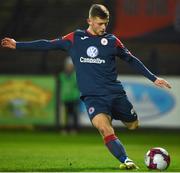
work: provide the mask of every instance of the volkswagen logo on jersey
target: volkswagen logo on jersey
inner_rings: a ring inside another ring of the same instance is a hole
[[[87,48],[86,52],[88,56],[89,57],[80,57],[80,62],[83,63],[98,64],[104,64],[106,61],[105,60],[100,58],[101,57],[97,57],[99,54],[99,49],[98,51],[97,47],[93,46],[91,46]]]
[[[108,44],[108,40],[106,38],[102,38],[101,41],[102,46],[103,45],[107,45]]]
[[[87,51],[87,55],[92,58],[94,58],[98,56],[98,50],[95,46],[91,46],[89,47],[88,47]]]

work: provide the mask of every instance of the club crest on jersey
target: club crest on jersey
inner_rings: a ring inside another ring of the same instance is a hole
[[[97,57],[99,53],[98,49],[94,46],[91,46],[87,48],[87,52],[86,50],[88,56],[92,58],[93,58]]]
[[[101,41],[102,46],[103,45],[107,45],[108,44],[108,40],[106,38],[102,38]]]
[[[88,111],[90,115],[91,114],[94,113],[95,109],[94,107],[90,107]]]

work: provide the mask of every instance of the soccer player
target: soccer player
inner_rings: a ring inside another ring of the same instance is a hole
[[[133,68],[137,70],[156,85],[165,88],[171,88],[170,84],[165,80],[156,76],[148,70],[140,60],[131,54],[129,50],[125,47],[117,37],[111,34],[106,33],[106,28],[109,21],[109,12],[107,8],[100,4],[93,4],[89,11],[89,17],[87,20],[89,27],[85,30],[77,30],[61,38],[53,40],[37,40],[29,42],[17,42],[13,39],[9,38],[4,38],[1,43],[2,47],[20,50],[37,50],[41,51],[46,50],[62,50],[67,51],[72,58],[76,71],[78,85],[81,93],[81,100],[85,103],[89,117],[94,127],[98,129],[104,140],[105,144],[111,153],[121,162],[120,167],[122,169],[136,169],[138,168],[132,160],[128,156],[122,143],[115,134],[114,130],[111,123],[113,119],[122,121],[128,129],[132,130],[138,128],[138,118],[136,112],[128,99],[126,94],[120,81],[117,81],[117,72],[115,66],[115,57],[117,56],[128,63]]]

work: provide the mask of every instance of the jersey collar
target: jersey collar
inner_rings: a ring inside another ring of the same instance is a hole
[[[95,37],[102,37],[106,35],[107,33],[106,32],[102,35],[98,36],[100,35],[95,35],[91,34],[87,29],[85,31],[88,36]]]

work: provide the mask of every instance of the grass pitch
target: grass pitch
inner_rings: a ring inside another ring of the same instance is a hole
[[[104,145],[102,140],[98,132],[94,133],[89,133],[82,132],[76,135],[62,135],[61,133],[53,132],[0,132],[0,172],[14,171],[25,171],[62,172],[88,172],[120,172],[119,168],[119,163],[108,151]],[[117,135],[121,140],[125,146],[130,158],[134,160],[140,168],[139,172],[146,172],[150,171],[144,166],[144,156],[148,149],[159,146],[165,148],[170,153],[171,159],[170,167],[165,171],[170,172],[176,172],[180,171],[180,139],[178,131],[164,131],[166,132],[158,131],[128,131],[124,130],[117,132]]]

